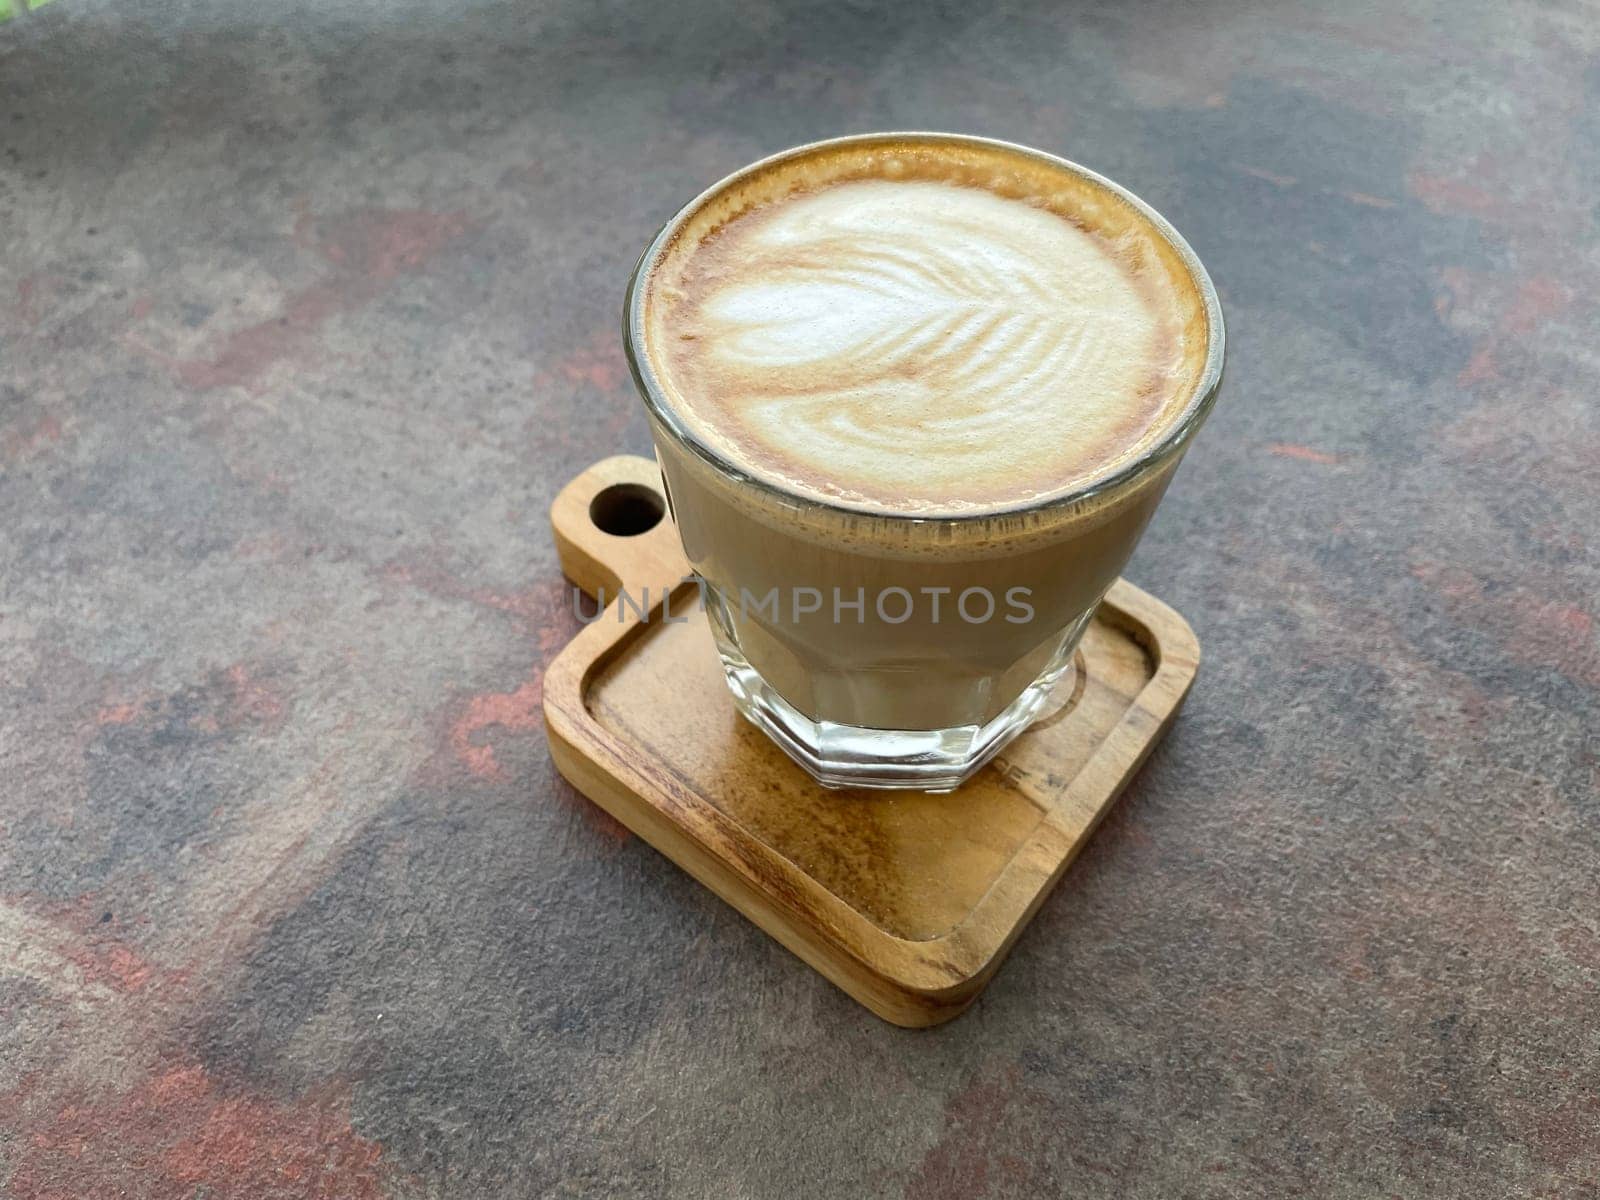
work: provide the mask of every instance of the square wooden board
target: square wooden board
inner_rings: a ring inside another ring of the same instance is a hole
[[[650,620],[613,607],[582,631],[546,668],[543,709],[554,762],[572,784],[877,1015],[898,1025],[926,1027],[958,1015],[986,985],[1016,938],[1173,719],[1197,671],[1199,647],[1191,628],[1175,611],[1123,580],[1116,583],[1080,645],[1071,700],[1009,745],[990,766],[953,794],[825,790],[735,710],[702,613],[670,518],[633,537],[608,534],[594,522],[633,518],[661,492],[657,467],[649,459],[621,456],[600,462],[569,483],[552,505],[552,524],[564,571],[588,595],[650,592]],[[668,592],[681,623],[663,623],[658,601]]]

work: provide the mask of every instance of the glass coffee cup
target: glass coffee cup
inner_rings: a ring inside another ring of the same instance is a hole
[[[1122,570],[1218,392],[1225,351],[1218,296],[1197,257],[1165,220],[1126,190],[1068,161],[1004,142],[946,134],[873,134],[802,146],[735,172],[686,205],[654,237],[630,280],[625,309],[626,353],[647,412],[669,503],[738,709],[825,786],[955,789],[1052,704],[1097,607]],[[1124,344],[1151,358],[1130,366]],[[737,239],[753,213],[756,233]]]

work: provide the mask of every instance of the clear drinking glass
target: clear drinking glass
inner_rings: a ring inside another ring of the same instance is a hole
[[[738,709],[824,785],[947,791],[968,778],[1050,705],[1096,608],[1129,559],[1190,441],[1213,406],[1224,365],[1224,327],[1216,292],[1196,255],[1164,219],[1129,192],[1078,165],[1022,147],[948,134],[877,134],[799,147],[730,175],[679,211],[651,242],[629,282],[624,323],[626,354],[648,414],[670,508],[700,587],[711,629]],[[686,218],[744,174],[830,144],[906,137],[983,144],[1041,158],[1102,186],[1143,216],[1194,288],[1196,329],[1208,348],[1200,378],[1181,412],[1140,456],[1075,491],[1013,509],[939,517],[867,511],[796,494],[744,470],[697,436],[668,401],[647,354],[641,282]]]

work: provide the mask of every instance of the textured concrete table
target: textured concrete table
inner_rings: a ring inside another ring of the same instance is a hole
[[[972,1197],[1594,1196],[1600,1188],[1600,416],[1595,301],[1600,273],[1600,20],[1583,4],[1345,5],[862,5],[59,0],[0,25],[0,1194],[11,1197]],[[1134,187],[1185,231],[1222,287],[1233,335],[1226,392],[1129,573],[1191,618],[1207,654],[1187,711],[974,1010],[945,1029],[907,1034],[871,1017],[567,788],[551,770],[540,724],[541,667],[575,630],[545,527],[545,505],[565,478],[605,453],[648,448],[617,344],[621,283],[649,232],[697,186],[762,153],[821,135],[878,127],[950,127],[1060,150]]]

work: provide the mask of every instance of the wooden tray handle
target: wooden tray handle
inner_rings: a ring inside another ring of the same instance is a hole
[[[676,530],[667,509],[660,472],[653,459],[621,454],[598,462],[567,484],[552,502],[550,518],[563,573],[586,594],[614,604],[621,589],[637,601],[653,606],[690,573]]]

